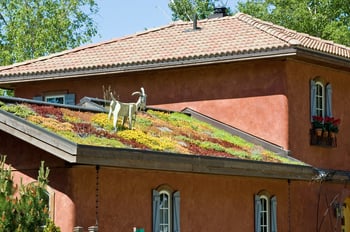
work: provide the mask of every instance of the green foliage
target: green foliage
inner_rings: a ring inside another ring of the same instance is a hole
[[[0,96],[14,96],[14,91],[13,90],[3,89],[0,88]]]
[[[172,12],[172,17],[174,21],[177,20],[189,21],[193,20],[195,14],[197,15],[198,19],[204,19],[208,18],[209,15],[213,14],[215,6],[215,3],[220,2],[219,0],[172,0],[174,1],[170,1],[168,5]],[[231,10],[227,8],[227,13],[231,15]]]
[[[17,189],[13,184],[12,175],[10,166],[8,167],[5,166],[5,157],[2,155],[0,162],[0,231],[12,231],[21,232],[34,231],[32,232],[42,231],[41,227],[46,225],[46,227],[52,229],[46,231],[59,231],[59,228],[54,225],[49,219],[48,208],[49,197],[45,189],[48,182],[49,169],[44,167],[44,163],[42,161],[38,174],[38,181],[27,185],[23,185],[22,181]],[[18,188],[19,192],[16,192]]]
[[[291,29],[325,39],[349,46],[350,44],[350,14],[349,1],[339,0],[320,0],[318,1],[310,0],[248,0],[238,2],[238,10],[253,16],[285,27]]]
[[[0,53],[0,65],[4,65],[22,61],[76,47],[87,42],[90,42],[92,37],[97,33],[96,27],[91,15],[95,14],[99,11],[95,0],[33,0],[29,1],[17,0],[5,0],[0,3],[0,42],[1,46]]]
[[[13,104],[11,105],[0,105],[0,109],[1,109],[8,112],[12,113],[22,118],[26,118],[31,115],[33,115],[35,114],[33,110],[30,108],[24,105],[19,105]]]

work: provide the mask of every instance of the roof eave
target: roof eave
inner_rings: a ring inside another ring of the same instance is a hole
[[[349,58],[342,56],[325,52],[304,47],[298,46],[295,47],[297,56],[298,57],[319,62],[323,62],[329,64],[333,66],[344,68],[348,70],[350,69],[350,56]]]
[[[283,57],[287,57],[296,55],[296,49],[288,47],[248,52],[243,52],[228,54],[220,54],[208,56],[197,56],[178,59],[172,59],[160,61],[154,61],[135,63],[131,63],[125,64],[88,67],[79,69],[69,70],[59,70],[48,72],[33,73],[14,75],[0,75],[0,85],[27,82],[49,80],[54,79],[75,78],[91,76],[115,74],[146,71],[164,69],[198,66],[213,64],[234,62],[273,58]]]
[[[316,176],[316,172],[313,167],[306,165],[301,165],[274,163],[235,159],[210,157],[206,156],[188,155],[160,152],[140,150],[130,149],[117,149],[105,147],[98,147],[82,145],[78,145],[77,163],[79,164],[107,166],[123,168],[144,169],[151,170],[168,171],[192,173],[220,175],[240,176],[249,177],[280,179],[285,179],[311,181]]]

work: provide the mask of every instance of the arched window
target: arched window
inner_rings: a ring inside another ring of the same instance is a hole
[[[152,191],[153,217],[153,232],[180,232],[180,195],[179,191],[173,191],[168,185],[163,185],[158,188]]]
[[[328,117],[332,117],[332,87],[330,83],[326,84],[324,82],[321,78],[318,77],[313,80],[311,80],[310,87],[310,105],[311,121],[313,121],[313,116]]]
[[[276,196],[270,197],[269,193],[265,191],[263,191],[256,195],[255,196],[255,232],[277,232],[277,201]]]

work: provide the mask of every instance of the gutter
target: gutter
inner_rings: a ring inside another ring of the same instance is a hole
[[[20,83],[25,82],[49,80],[55,79],[74,78],[102,75],[116,74],[134,72],[140,72],[144,71],[168,69],[174,68],[189,67],[224,63],[273,58],[295,56],[297,52],[297,50],[293,48],[285,48],[281,49],[258,51],[220,54],[197,56],[192,56],[181,59],[174,58],[165,60],[157,61],[151,60],[153,61],[138,62],[109,65],[87,67],[83,68],[58,70],[47,72],[28,73],[15,75],[1,75],[0,71],[0,84]]]

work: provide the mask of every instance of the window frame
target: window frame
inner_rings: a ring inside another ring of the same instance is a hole
[[[316,89],[315,101],[316,111],[316,116],[318,116],[325,117],[326,107],[325,108],[326,104],[325,103],[326,99],[325,92],[325,88],[324,84],[320,81],[316,81],[315,83]]]
[[[260,211],[260,231],[263,232],[269,232],[270,230],[270,202],[269,198],[265,195],[260,195],[260,202],[261,206]]]
[[[172,227],[171,213],[172,205],[172,200],[170,191],[164,189],[160,191],[159,190],[160,202],[160,208],[159,206],[160,214],[159,224],[160,226],[160,232],[170,232]],[[162,196],[166,196],[167,198],[167,206],[165,207],[163,207],[162,202]],[[164,227],[166,227],[169,229],[164,231],[163,231]],[[164,217],[165,213],[164,211],[168,211],[166,213],[166,217]],[[166,219],[166,221],[162,221]]]

